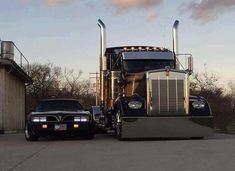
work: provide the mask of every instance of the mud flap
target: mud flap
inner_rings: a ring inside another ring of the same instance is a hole
[[[188,117],[182,116],[184,117],[123,117],[121,122],[122,126],[122,138],[126,139],[127,138],[187,138],[208,137],[213,135],[213,118],[212,116],[192,117]]]

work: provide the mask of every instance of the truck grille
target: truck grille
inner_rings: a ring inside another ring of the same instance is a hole
[[[184,92],[188,89],[185,89],[185,80],[181,73],[174,73],[173,76],[166,76],[166,74],[165,73],[165,78],[162,74],[162,72],[160,72],[158,76],[158,73],[154,73],[152,77],[150,73],[150,77],[149,82],[150,89],[149,94],[149,102],[150,104],[149,109],[149,113],[150,115],[169,114],[181,114],[186,113],[185,107],[185,103],[186,97],[185,98],[186,93]],[[185,75],[184,72],[183,75]]]
[[[152,91],[152,111],[157,112],[183,112],[184,110],[183,84],[183,80],[153,80],[152,83],[153,90]]]

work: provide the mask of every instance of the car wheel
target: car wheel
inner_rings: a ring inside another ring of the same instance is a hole
[[[26,124],[25,135],[25,139],[28,141],[37,141],[38,139],[38,138],[35,134],[34,135],[30,129],[29,130],[27,125]]]

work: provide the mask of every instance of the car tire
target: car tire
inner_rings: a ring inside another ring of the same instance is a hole
[[[25,132],[25,139],[28,141],[37,141],[38,140],[38,136],[33,133],[29,128],[28,130],[28,125],[26,125]]]

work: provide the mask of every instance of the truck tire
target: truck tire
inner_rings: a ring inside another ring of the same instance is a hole
[[[29,128],[28,130],[28,125],[26,125],[25,132],[25,139],[28,141],[37,141],[38,140],[38,136],[33,133]]]

